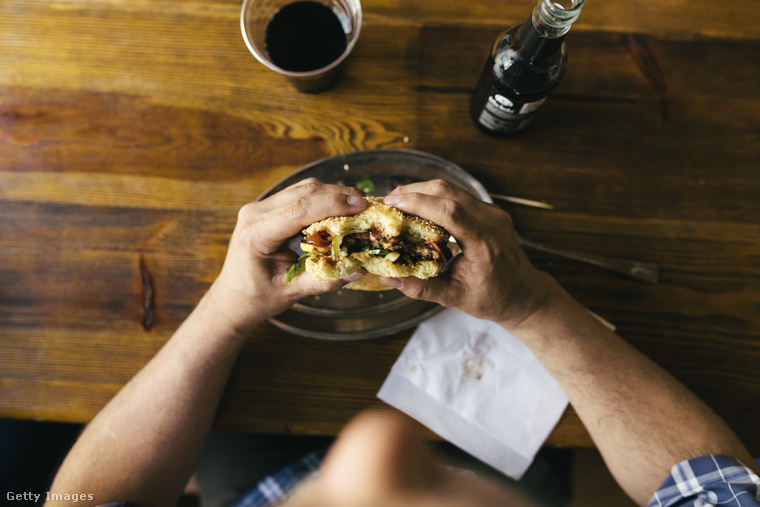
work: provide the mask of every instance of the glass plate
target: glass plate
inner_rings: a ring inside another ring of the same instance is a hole
[[[376,292],[369,292],[343,289],[336,292],[308,297],[299,301],[288,310],[270,319],[273,324],[291,333],[314,338],[333,340],[350,340],[374,338],[395,333],[410,328],[440,311],[442,307],[434,303],[414,300],[395,290]],[[320,160],[306,166],[277,183],[260,196],[259,201],[305,178],[314,177],[325,182],[353,186],[369,177],[375,187],[372,195],[384,196],[397,186],[409,183],[434,179],[444,179],[468,190],[488,202],[492,202],[485,188],[472,176],[455,164],[426,153],[409,150],[382,149],[351,152]],[[291,248],[300,254],[300,237],[291,240]]]

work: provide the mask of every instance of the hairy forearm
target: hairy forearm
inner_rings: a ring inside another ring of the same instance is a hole
[[[751,457],[728,426],[690,391],[666,372],[600,323],[552,281],[547,282],[550,288],[548,297],[542,309],[511,331],[526,344],[559,381],[619,484],[638,503],[645,504],[676,463],[696,456],[713,453],[733,456],[749,466],[753,465]]]
[[[92,494],[91,505],[116,500],[129,500],[145,506],[174,504],[193,470],[211,427],[216,410],[230,371],[245,338],[247,329],[236,328],[220,318],[213,295],[207,294],[189,317],[159,352],[106,406],[86,428],[66,458],[54,481],[51,492],[61,494],[85,491]]]

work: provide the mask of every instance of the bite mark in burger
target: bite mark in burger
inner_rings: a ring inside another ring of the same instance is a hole
[[[288,282],[305,270],[316,280],[334,280],[343,278],[363,267],[368,273],[362,279],[346,284],[346,288],[357,290],[391,290],[380,282],[378,276],[401,277],[413,276],[424,279],[436,276],[451,257],[448,245],[449,234],[445,229],[425,219],[404,213],[393,207],[386,205],[380,197],[366,196],[369,206],[358,215],[343,217],[332,217],[313,224],[302,231],[303,237],[300,248],[307,253],[288,269]]]

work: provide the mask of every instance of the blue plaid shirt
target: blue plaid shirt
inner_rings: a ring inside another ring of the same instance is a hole
[[[685,461],[673,467],[669,476],[650,500],[648,507],[707,507],[711,506],[732,507],[760,507],[760,477],[735,459],[718,455],[708,455]],[[269,507],[285,499],[288,494],[301,480],[311,476],[317,472],[325,451],[310,454],[293,464],[265,478],[239,500],[235,507]]]
[[[669,476],[656,492],[646,507],[760,507],[760,477],[732,457],[718,455],[707,455],[682,462],[673,467]],[[285,499],[298,483],[316,473],[326,452],[326,448],[307,455],[291,465],[263,479],[237,502],[234,507],[269,507]],[[132,507],[131,503],[115,502],[100,507]]]
[[[760,478],[751,470],[733,458],[720,455],[708,455],[682,462],[673,467],[669,476],[650,500],[647,507],[674,507],[689,506],[698,507],[707,506],[756,507],[760,506]]]
[[[285,499],[298,483],[316,474],[327,451],[328,446],[308,454],[292,464],[262,479],[237,502],[233,507],[263,507],[273,505]]]

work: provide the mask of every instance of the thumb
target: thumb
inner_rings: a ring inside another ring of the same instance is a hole
[[[444,306],[451,306],[452,302],[451,296],[455,288],[445,275],[423,280],[412,276],[408,277],[398,278],[380,277],[380,281],[385,285],[397,289],[408,297],[438,303]]]
[[[363,278],[366,274],[366,269],[360,268],[351,274],[341,279],[318,281],[313,278],[306,272],[301,273],[301,275],[295,277],[290,283],[293,289],[305,295],[315,295],[323,293],[330,292],[340,289],[344,286],[353,281]]]

